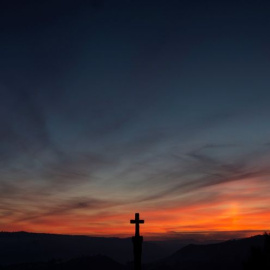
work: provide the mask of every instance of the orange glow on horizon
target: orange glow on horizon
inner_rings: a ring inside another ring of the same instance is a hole
[[[133,218],[135,212],[141,212],[141,218],[145,220],[145,224],[141,225],[141,232],[147,239],[158,238],[178,237],[180,235],[201,233],[199,234],[204,235],[220,232],[229,232],[238,231],[244,233],[248,236],[259,232],[263,232],[269,230],[270,210],[264,205],[270,205],[270,198],[262,192],[260,196],[256,195],[266,188],[264,183],[259,182],[255,179],[249,179],[243,186],[243,182],[238,181],[226,183],[206,188],[200,190],[200,193],[207,193],[211,194],[218,190],[222,190],[217,197],[207,199],[203,196],[201,200],[194,201],[190,198],[188,202],[183,201],[173,205],[171,203],[155,206],[148,204],[129,205],[120,207],[114,206],[110,208],[110,211],[89,213],[89,211],[83,209],[79,211],[63,213],[59,216],[53,215],[49,215],[37,218],[23,219],[16,222],[10,222],[8,226],[1,225],[1,230],[6,231],[21,231],[42,232],[62,234],[79,234],[97,236],[129,237],[134,234],[134,226],[129,224],[129,220]],[[137,209],[133,211],[129,209]]]

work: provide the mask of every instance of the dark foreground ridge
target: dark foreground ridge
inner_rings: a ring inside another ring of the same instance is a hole
[[[22,232],[20,233],[0,233],[0,269],[5,270],[15,270],[19,269],[26,270],[48,270],[65,270],[73,269],[80,270],[88,269],[95,270],[108,270],[129,270],[133,269],[132,256],[132,244],[131,239],[105,238],[99,237],[76,236],[62,235],[38,234],[26,233]],[[159,258],[153,262],[143,263],[142,270],[161,270],[159,269],[178,270],[213,270],[232,270],[241,269],[246,270],[255,269],[253,270],[270,269],[264,267],[269,259],[263,252],[266,236],[260,235],[252,237],[237,240],[233,240],[212,244],[199,245],[191,244],[179,249],[170,256],[163,256],[167,251],[157,248],[158,246],[153,243],[144,242],[143,253],[143,257],[145,253],[145,247],[149,252],[152,247],[152,253],[160,254]],[[123,259],[126,255],[124,251],[125,247],[129,249],[130,260]],[[109,253],[117,255],[121,260],[113,259]],[[102,248],[104,252],[99,252]],[[114,253],[110,252],[114,249]]]
[[[7,270],[61,270],[65,269],[66,270],[81,270],[98,269],[103,270],[107,269],[112,270],[123,270],[127,269],[126,266],[122,265],[119,263],[106,256],[98,255],[94,256],[85,257],[86,256],[73,259],[65,261],[61,261],[53,260],[48,262],[30,263],[17,264],[5,266],[0,268],[0,269]]]

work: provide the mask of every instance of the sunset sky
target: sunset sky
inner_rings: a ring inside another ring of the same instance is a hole
[[[22,231],[127,237],[134,233],[134,226],[128,223],[138,211],[145,222],[141,230],[145,237],[175,237],[192,236],[256,234],[270,229],[270,8],[270,1],[266,0],[95,0],[19,1],[10,0],[0,6],[0,231]]]

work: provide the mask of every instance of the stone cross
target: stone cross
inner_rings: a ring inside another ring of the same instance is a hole
[[[139,213],[135,213],[135,220],[130,220],[130,221],[131,224],[135,224],[135,237],[140,236],[139,228],[139,224],[143,224],[144,222],[144,220],[140,220],[139,215]]]
[[[132,237],[133,246],[134,258],[134,270],[142,270],[141,260],[142,250],[143,236],[140,236],[139,227],[139,225],[144,223],[144,220],[140,220],[139,215],[139,213],[135,213],[135,219],[130,221],[131,224],[135,224],[135,236]]]

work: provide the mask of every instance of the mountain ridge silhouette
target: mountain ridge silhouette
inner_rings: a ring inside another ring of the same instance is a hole
[[[204,269],[211,270],[217,269],[222,270],[232,270],[243,269],[243,263],[247,260],[250,255],[252,248],[263,248],[264,242],[264,235],[258,235],[250,237],[240,239],[236,239],[228,240],[223,242],[203,245],[194,244],[190,244],[180,249],[170,256],[166,258],[156,262],[152,265],[149,265],[148,269],[154,270],[163,269],[170,269],[193,270],[197,269],[204,270]]]
[[[120,238],[111,238],[80,236],[66,235],[41,234],[22,232],[16,232],[12,233],[0,232],[0,263],[3,270],[11,270],[20,269],[25,270],[29,269],[36,270],[49,269],[53,270],[64,269],[68,270],[72,268],[82,270],[86,268],[91,269],[132,269],[132,243],[131,238],[120,239]],[[171,252],[165,248],[161,248],[153,242],[145,242],[143,248],[143,256],[147,255],[149,259],[152,252],[152,260],[143,262],[143,270],[154,270],[165,269],[172,270],[181,269],[186,270],[205,269],[209,270],[216,269],[222,270],[229,269],[231,270],[242,269],[243,262],[246,261],[253,247],[259,248],[263,247],[264,241],[264,235],[259,235],[251,237],[208,244],[189,244],[182,247],[179,241],[180,248],[175,249],[176,251]]]
[[[39,262],[46,262],[53,259],[60,259],[65,260],[82,256],[86,256],[99,254],[103,254],[121,263],[133,260],[132,242],[130,238],[105,237],[77,235],[67,235],[57,234],[22,232],[0,232],[0,263],[5,264],[16,263]],[[177,249],[172,248],[165,249],[158,244],[149,241],[145,241],[144,246],[144,262],[153,261],[161,257],[164,253],[164,258]]]

